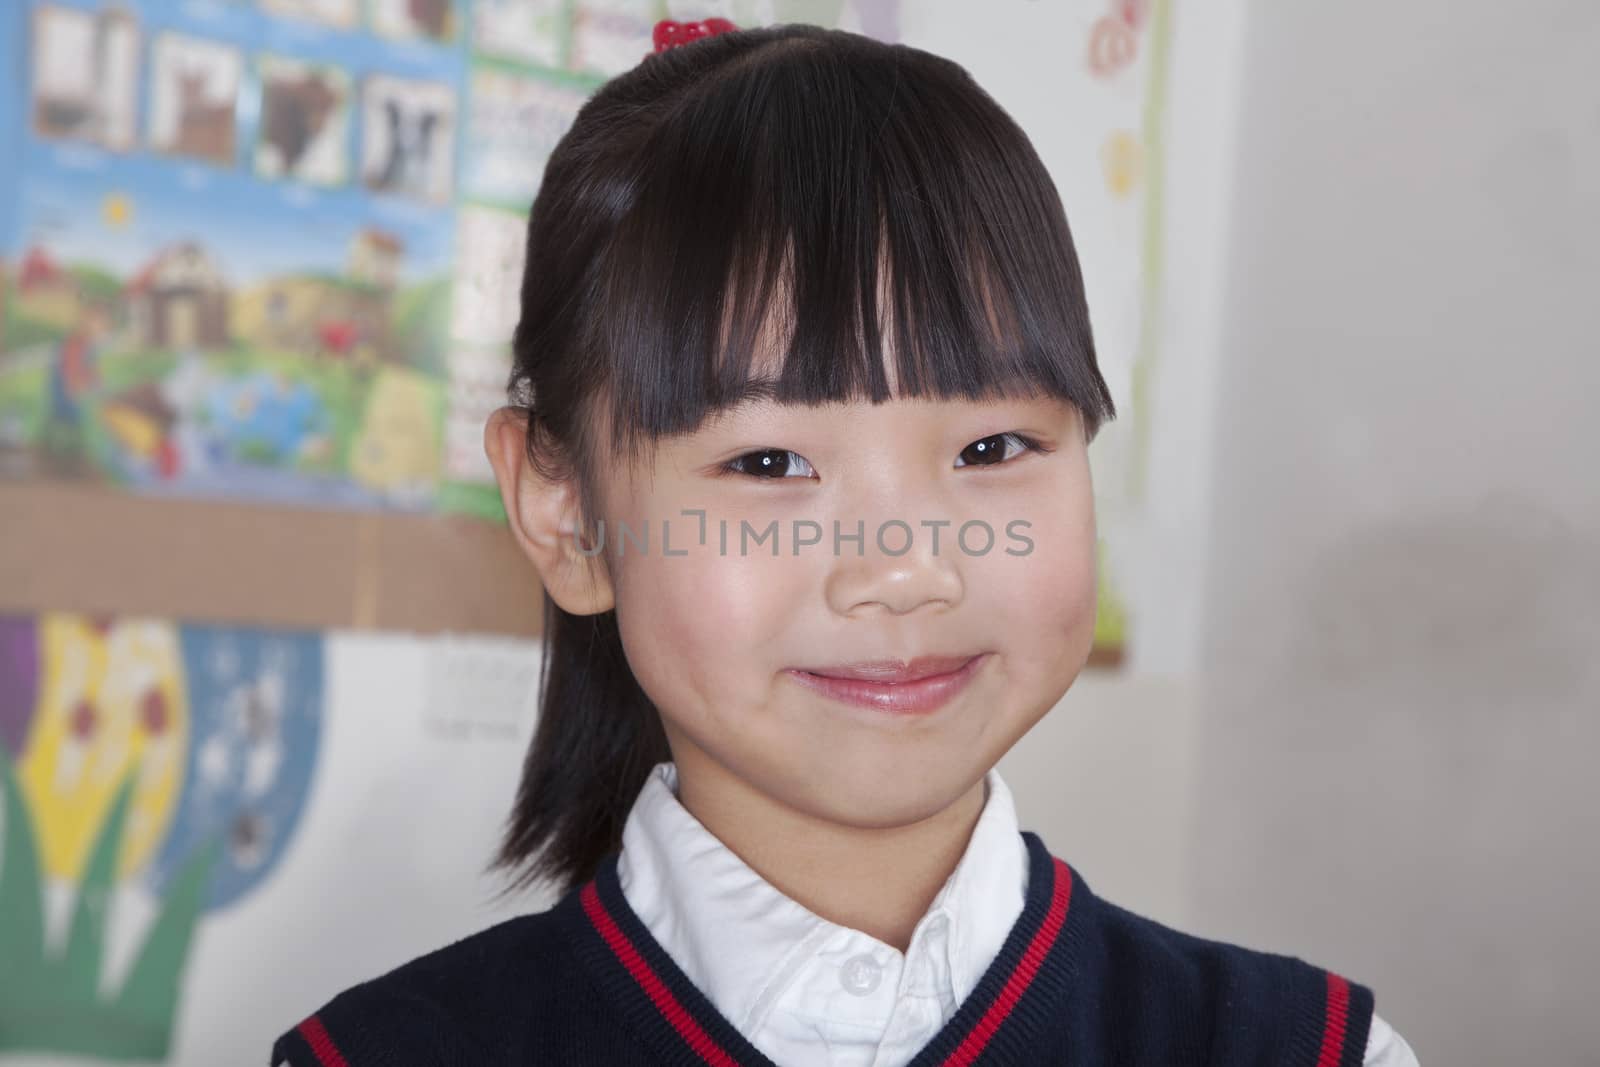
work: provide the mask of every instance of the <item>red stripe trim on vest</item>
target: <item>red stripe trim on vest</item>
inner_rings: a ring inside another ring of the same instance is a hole
[[[1051,903],[1045,918],[997,998],[962,1042],[944,1062],[947,1067],[971,1064],[983,1050],[1029,986],[1042,962],[1052,947],[1065,920],[1071,893],[1071,873],[1059,858],[1054,858],[1054,882]]]
[[[322,1022],[316,1015],[312,1015],[301,1022],[297,1028],[310,1047],[322,1067],[348,1067],[348,1063],[333,1041]]]
[[[650,967],[610,916],[599,896],[595,883],[591,880],[581,893],[581,902],[592,923],[641,988],[646,992],[663,1018],[673,1026],[680,1036],[706,1063],[719,1067],[738,1067],[738,1063],[705,1032]]]
[[[1325,1021],[1317,1067],[1338,1067],[1341,1059],[1347,1026],[1350,990],[1347,980],[1332,972],[1327,972],[1327,996],[1325,1012]]]

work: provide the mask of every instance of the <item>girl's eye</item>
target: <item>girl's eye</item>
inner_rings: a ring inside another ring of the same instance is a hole
[[[723,465],[723,471],[766,480],[778,480],[790,477],[815,477],[815,471],[804,458],[787,449],[764,449],[743,454]],[[1051,449],[1024,435],[1013,432],[989,436],[972,443],[960,453],[956,466],[997,466],[1024,452],[1048,453]]]
[[[816,474],[807,461],[792,451],[780,449],[765,449],[744,454],[726,463],[723,468],[730,473],[741,474],[761,479],[775,480],[793,476],[811,477]]]
[[[1025,452],[1047,453],[1051,450],[1030,438],[1017,433],[1003,433],[989,436],[972,443],[961,452],[956,466],[995,466],[1005,462],[1013,456]],[[1011,450],[1010,445],[1016,445],[1015,451]]]

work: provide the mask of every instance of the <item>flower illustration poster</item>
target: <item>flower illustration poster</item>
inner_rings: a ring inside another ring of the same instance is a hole
[[[158,620],[49,614],[0,617],[0,960],[0,1051],[49,1051],[118,1060],[162,1059],[169,1051],[184,966],[208,915],[231,907],[258,887],[283,854],[301,817],[322,730],[323,638],[316,633],[193,626]],[[115,894],[132,889],[150,904],[140,937],[118,959]]]

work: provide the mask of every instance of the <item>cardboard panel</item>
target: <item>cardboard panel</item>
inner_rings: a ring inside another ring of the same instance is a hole
[[[541,588],[536,574],[503,526],[470,518],[288,508],[146,496],[61,482],[0,483],[0,611],[66,610],[280,626],[372,628],[426,633],[445,631],[536,637],[541,633]]]

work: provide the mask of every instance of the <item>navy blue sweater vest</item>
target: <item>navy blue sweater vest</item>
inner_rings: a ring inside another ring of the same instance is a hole
[[[1023,831],[1031,863],[1025,907],[995,960],[957,1012],[912,1061],[912,1067],[959,1064],[1097,1067],[1361,1067],[1374,1004],[1371,990],[1306,961],[1187,935],[1098,899],[1070,865],[1051,855],[1036,833]],[[271,1067],[488,1067],[669,1065],[673,1067],[775,1067],[694,986],[631,910],[619,886],[614,852],[591,879],[545,912],[503,922],[344,991],[278,1038],[272,1050]]]

